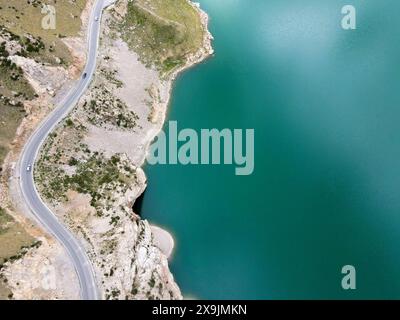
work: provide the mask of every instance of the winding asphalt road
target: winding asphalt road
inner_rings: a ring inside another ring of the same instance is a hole
[[[96,67],[96,59],[99,40],[100,26],[101,17],[103,9],[116,1],[114,0],[97,0],[91,14],[88,32],[88,47],[87,64],[82,76],[75,86],[67,95],[63,101],[43,122],[30,138],[23,150],[18,166],[20,181],[20,186],[24,201],[34,216],[46,229],[49,232],[55,236],[65,248],[72,261],[79,279],[81,292],[80,293],[82,299],[87,300],[94,300],[99,299],[99,295],[95,280],[94,270],[87,255],[83,247],[49,209],[40,197],[34,183],[33,173],[35,160],[44,141],[54,128],[71,110],[76,104],[89,85]],[[31,166],[30,170],[27,169]]]

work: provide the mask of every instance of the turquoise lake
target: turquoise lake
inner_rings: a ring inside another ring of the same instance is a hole
[[[249,176],[234,176],[234,165],[172,165],[146,166],[149,183],[144,199],[141,213],[144,218],[171,231],[177,242],[170,267],[184,295],[204,299],[313,299],[400,298],[400,2],[393,0],[378,1],[244,0],[200,0],[201,6],[210,16],[210,30],[214,37],[215,56],[181,75],[176,82],[167,119],[177,121],[179,129],[226,128],[255,129],[255,172]],[[341,26],[341,8],[348,3],[357,8],[357,30],[343,30]],[[344,265],[352,265],[356,268],[357,290],[343,290],[341,269]]]

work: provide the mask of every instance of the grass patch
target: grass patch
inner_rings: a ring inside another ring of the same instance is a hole
[[[64,63],[68,65],[72,60],[68,50],[62,41],[64,36],[76,36],[81,28],[80,15],[88,0],[61,1],[49,0],[45,4],[55,5],[57,14],[56,30],[46,30],[42,28],[41,21],[44,16],[41,12],[41,1],[35,0],[22,0],[16,1],[0,0],[0,34],[2,38],[21,46],[21,50],[14,54],[32,58],[39,62],[54,64]],[[23,102],[27,100],[31,100],[35,97],[35,93],[24,77],[22,70],[8,59],[9,53],[4,42],[0,41],[0,164],[2,164],[9,149],[10,142],[14,139],[15,133],[25,114]],[[38,244],[13,218],[6,213],[4,209],[0,207],[0,270],[6,261],[21,258],[29,248]],[[0,276],[0,300],[13,297],[7,286],[6,280]],[[0,166],[0,175],[2,170]]]
[[[71,58],[67,49],[61,40],[63,37],[76,36],[81,28],[81,21],[80,16],[82,11],[85,7],[87,0],[62,1],[52,0],[43,1],[33,0],[22,0],[16,1],[0,0],[0,25],[5,27],[19,37],[22,41],[27,34],[38,40],[43,44],[44,48],[36,53],[34,47],[30,46],[31,55],[36,57],[39,61],[54,63],[56,56],[67,64],[71,62]],[[41,13],[41,2],[56,7],[56,30],[46,30],[42,28],[42,20],[45,15]]]
[[[12,140],[19,125],[25,114],[23,105],[23,101],[34,97],[34,92],[30,85],[24,78],[21,70],[13,64],[8,61],[10,60],[0,60],[0,164],[2,163],[9,149],[9,144]]]
[[[128,3],[128,11],[126,16],[120,26],[123,38],[134,51],[137,52],[140,58],[145,64],[157,67],[162,72],[166,75],[187,62],[187,57],[196,52],[202,47],[204,32],[198,12],[185,0],[136,0]]]
[[[0,270],[1,270],[5,262],[15,260],[21,258],[27,251],[31,247],[39,245],[39,243],[34,241],[34,238],[28,235],[18,223],[16,223],[12,217],[6,213],[4,209],[0,207]],[[11,292],[8,288],[6,279],[0,276],[0,300],[12,298]]]
[[[64,36],[76,36],[81,28],[80,15],[88,0],[64,1],[48,0],[46,4],[54,5],[56,9],[56,30],[43,30],[41,23],[44,16],[41,12],[41,1],[34,0],[18,1],[0,0],[0,35],[5,39],[21,45],[21,50],[15,54],[33,58],[38,61],[54,64],[63,60],[67,65],[71,60],[68,50],[61,40]],[[21,121],[25,115],[22,103],[27,100],[32,100],[35,96],[35,92],[24,77],[22,70],[9,60],[9,53],[6,48],[5,42],[0,41],[0,165],[9,151],[9,146]]]
[[[11,216],[6,213],[4,209],[0,208],[0,266],[7,259],[17,255],[20,250],[24,247],[29,247],[34,243],[34,239],[27,234],[23,229]]]
[[[17,129],[19,125],[25,114],[23,107],[17,107],[4,104],[0,100],[0,164],[2,164],[9,150],[9,144],[13,139]],[[0,172],[1,175],[1,169]]]

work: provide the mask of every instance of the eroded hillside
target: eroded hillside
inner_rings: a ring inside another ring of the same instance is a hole
[[[45,15],[42,10],[42,2],[37,0],[19,1],[0,0],[0,299],[15,298],[53,298],[58,296],[73,297],[72,293],[61,292],[51,286],[46,289],[46,281],[55,275],[63,272],[70,277],[71,284],[76,284],[73,267],[69,265],[64,251],[56,241],[40,230],[27,214],[27,210],[21,204],[20,195],[14,190],[18,179],[16,175],[16,163],[22,148],[29,135],[36,126],[48,113],[77,76],[84,63],[85,31],[84,25],[91,7],[92,0],[60,1],[50,0],[45,3],[56,8],[56,29],[50,30],[42,28],[42,20]],[[19,294],[15,294],[11,284],[12,280],[16,282],[21,289]],[[61,261],[59,272],[54,266],[57,259]],[[30,266],[26,263],[29,259],[33,259]],[[67,268],[62,270],[62,265]],[[61,280],[55,283],[61,284]],[[25,290],[23,295],[21,290]]]
[[[95,269],[98,284],[104,299],[178,299],[182,296],[169,270],[167,258],[169,243],[165,246],[159,244],[158,232],[133,212],[132,207],[134,202],[145,189],[146,179],[142,167],[148,146],[162,127],[169,99],[172,82],[177,72],[193,64],[201,61],[211,53],[211,37],[207,30],[207,16],[188,0],[160,1],[135,1],[121,0],[103,16],[101,42],[97,71],[89,89],[72,112],[56,129],[45,143],[36,166],[35,179],[40,192],[50,206],[84,244]]]

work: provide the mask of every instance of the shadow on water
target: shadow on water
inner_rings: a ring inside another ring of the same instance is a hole
[[[132,207],[132,208],[135,213],[141,217],[142,217],[142,213],[141,215],[143,202],[146,192],[147,188],[135,201]]]

